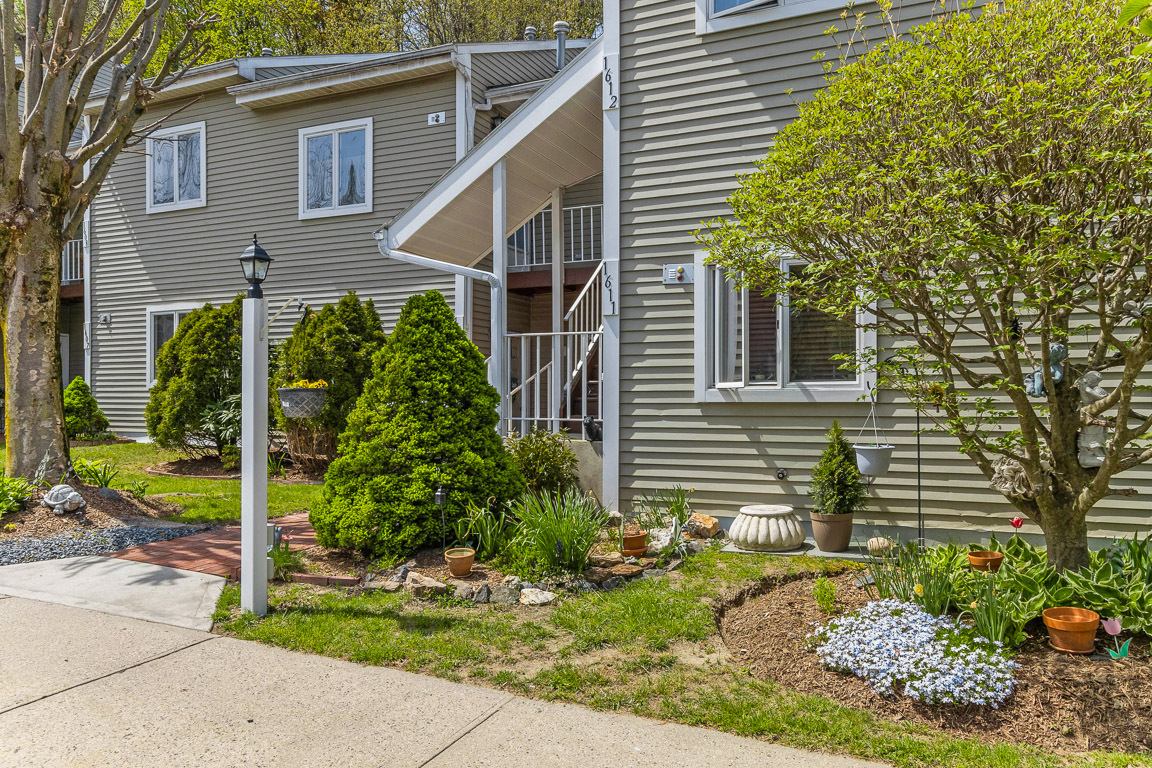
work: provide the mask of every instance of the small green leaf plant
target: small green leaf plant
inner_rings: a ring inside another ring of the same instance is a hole
[[[816,580],[814,586],[813,593],[821,612],[827,615],[831,615],[835,613],[836,607],[836,592],[835,583],[825,577],[821,577]]]
[[[867,505],[867,487],[862,483],[853,449],[844,436],[843,430],[839,422],[834,420],[831,430],[827,433],[828,443],[812,473],[810,492],[816,511],[825,514],[851,514],[865,509]]]

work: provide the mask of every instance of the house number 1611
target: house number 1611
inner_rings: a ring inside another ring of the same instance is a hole
[[[619,54],[609,54],[604,56],[604,62],[602,90],[602,106],[605,111],[619,108]]]

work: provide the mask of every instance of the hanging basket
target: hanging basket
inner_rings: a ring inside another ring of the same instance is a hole
[[[895,446],[874,444],[868,445],[857,444],[853,446],[856,456],[858,469],[860,474],[875,477],[884,476],[888,472]]]
[[[315,418],[319,416],[324,407],[327,387],[309,388],[292,388],[281,388],[277,390],[284,416],[291,419]]]

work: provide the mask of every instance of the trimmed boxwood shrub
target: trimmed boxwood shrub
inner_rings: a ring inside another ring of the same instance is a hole
[[[483,505],[491,498],[497,503],[514,499],[525,485],[496,432],[498,393],[487,382],[483,356],[456,322],[453,313],[439,291],[410,297],[387,344],[373,359],[373,373],[349,418],[346,431],[340,436],[338,456],[329,469],[321,498],[309,515],[321,545],[355,549],[369,556],[396,561],[427,543],[440,541],[442,516],[433,499],[436,488],[442,484],[448,492],[448,529],[469,505]]]
[[[161,447],[180,451],[189,456],[221,455],[221,451],[232,444],[232,440],[212,427],[213,419],[204,419],[207,410],[241,391],[241,346],[242,298],[238,297],[230,303],[215,308],[208,304],[190,313],[179,325],[173,338],[160,347],[156,363],[156,380],[144,413],[149,436]]]
[[[324,381],[328,384],[324,407],[314,426],[338,435],[346,428],[348,417],[363,389],[364,383],[372,374],[372,361],[375,354],[385,343],[386,339],[379,316],[371,299],[362,302],[353,290],[334,304],[327,304],[317,313],[306,307],[303,316],[296,324],[291,335],[283,344],[273,379],[276,387],[283,387],[300,380]],[[277,402],[276,413],[280,427],[287,430],[288,424]]]
[[[94,438],[100,436],[108,430],[110,423],[103,413],[86,382],[81,378],[77,377],[64,389],[63,398],[66,431],[70,439]]]

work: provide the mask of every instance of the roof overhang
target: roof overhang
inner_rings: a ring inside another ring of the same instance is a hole
[[[150,103],[156,104],[175,99],[192,96],[248,81],[241,72],[238,60],[232,59],[198,67],[189,71],[176,82],[160,90]],[[107,92],[93,94],[85,105],[85,112],[92,113],[102,109],[107,99]]]
[[[383,251],[402,251],[458,265],[472,266],[492,249],[492,168],[503,158],[505,162],[507,201],[506,233],[513,232],[547,203],[554,188],[571,186],[602,172],[601,43],[598,39],[492,132],[410,206],[375,234]]]
[[[456,55],[449,46],[400,55],[394,54],[368,61],[335,66],[262,81],[246,83],[228,88],[228,93],[234,96],[238,105],[256,109],[421,78],[454,71],[456,66]]]

